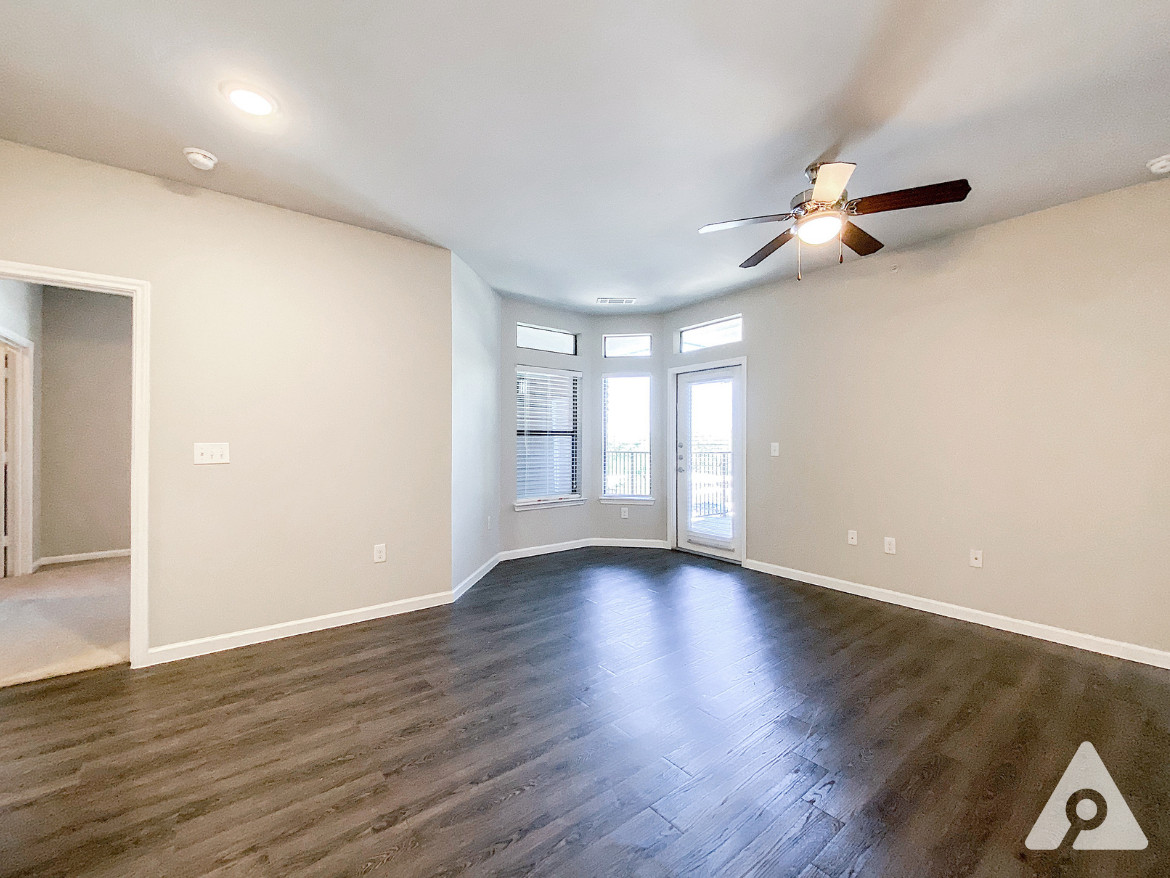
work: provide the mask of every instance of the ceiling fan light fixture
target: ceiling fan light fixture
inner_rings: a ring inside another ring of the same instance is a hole
[[[840,215],[836,213],[821,212],[801,220],[796,227],[796,234],[804,244],[817,245],[823,244],[839,236],[843,226],[843,221]]]

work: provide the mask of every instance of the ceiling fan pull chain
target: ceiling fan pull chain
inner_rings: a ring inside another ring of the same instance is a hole
[[[843,236],[845,227],[843,223],[841,229],[838,233],[839,241],[839,264],[843,264]]]
[[[798,234],[796,237],[796,280],[803,280],[800,275],[800,237]]]

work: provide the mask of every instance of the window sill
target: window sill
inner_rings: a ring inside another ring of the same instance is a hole
[[[520,502],[514,504],[515,511],[525,511],[544,508],[576,506],[583,505],[586,503],[586,499],[582,497],[572,498],[542,501]]]
[[[609,505],[653,505],[656,501],[651,497],[622,497],[606,496],[599,499],[598,503]]]

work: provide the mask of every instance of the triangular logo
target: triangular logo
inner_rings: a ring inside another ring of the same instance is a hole
[[[1077,850],[1143,850],[1149,845],[1146,837],[1093,745],[1087,741],[1081,744],[1035,823],[1025,842],[1029,850],[1054,850],[1067,846]]]

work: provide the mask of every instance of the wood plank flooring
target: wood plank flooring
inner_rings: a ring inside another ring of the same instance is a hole
[[[584,549],[502,564],[456,604],[144,670],[104,669],[0,690],[0,876],[160,876],[745,875],[838,878],[842,876],[1165,876],[1170,866],[1170,673],[861,599],[691,556],[656,550]],[[1093,741],[1151,841],[1146,851],[1033,853],[1022,842],[1078,745]]]

